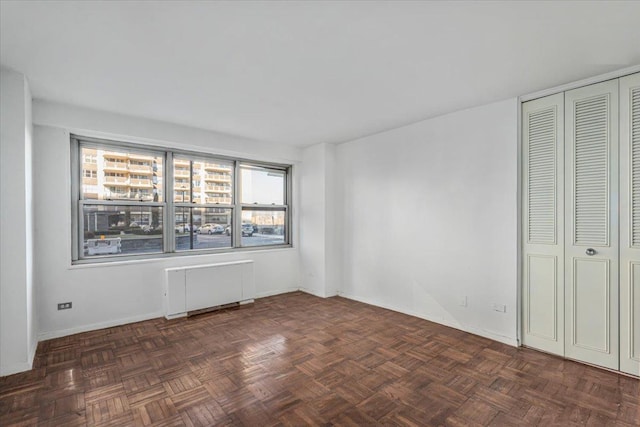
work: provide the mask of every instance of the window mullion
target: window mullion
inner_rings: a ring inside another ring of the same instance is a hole
[[[80,248],[84,248],[83,239],[81,245],[81,216],[79,209],[79,200],[81,196],[80,185],[80,179],[82,164],[80,160],[80,148],[78,140],[74,138],[71,138],[71,198],[72,208],[71,212],[73,212],[71,235],[72,245],[72,260],[78,260],[80,257]]]
[[[241,193],[240,163],[241,162],[236,161],[234,163],[233,185],[232,192],[234,204],[232,230],[233,228],[232,237],[232,246],[235,248],[241,246],[241,226],[242,222]]]
[[[164,252],[175,253],[175,217],[174,194],[174,175],[173,152],[167,151],[165,157],[165,164],[163,169],[165,172],[163,177],[165,193],[164,196],[164,201],[166,205],[164,219],[164,224],[165,224],[163,232],[164,244]]]

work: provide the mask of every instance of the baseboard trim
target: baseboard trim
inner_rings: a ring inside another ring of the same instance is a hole
[[[518,347],[517,338],[505,336],[497,333],[468,325],[465,325],[449,322],[444,319],[434,317],[386,304],[363,297],[341,293],[339,295],[342,297],[353,300],[405,314],[416,317],[436,323],[456,329],[476,335],[496,341],[515,347]]]
[[[38,335],[38,341],[41,341],[58,338],[75,334],[128,324],[158,318],[165,318],[164,310],[159,312],[153,312],[142,315],[89,324],[62,330],[40,332]],[[255,298],[261,298],[298,291],[298,287],[283,289],[257,294]],[[181,313],[174,317],[184,317],[186,314]],[[248,300],[243,303],[249,303],[254,300]]]
[[[42,332],[38,334],[38,340],[41,341],[67,336],[75,334],[113,327],[157,318],[164,317],[164,312],[158,312],[148,313],[143,315],[135,316],[90,324],[67,329],[62,330]]]
[[[0,377],[8,376],[11,375],[31,370],[32,368],[32,363],[26,362],[21,362],[6,366],[1,367],[0,372]]]
[[[314,290],[302,287],[301,286],[298,290],[305,293],[318,297],[322,298],[326,298],[326,296],[322,293],[318,292]]]
[[[35,338],[31,344],[29,351],[28,360],[29,365],[30,363],[30,370],[33,365],[33,361],[35,360],[36,350],[37,352],[38,341],[37,337]]]
[[[297,287],[292,287],[294,288],[289,288],[271,291],[256,294],[255,298],[261,298],[273,296],[297,291],[300,289]]]

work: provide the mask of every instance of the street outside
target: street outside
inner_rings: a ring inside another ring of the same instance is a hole
[[[102,253],[104,255],[126,254],[157,253],[162,252],[162,236],[158,235],[120,235],[116,237],[121,238],[121,252]],[[214,235],[193,233],[193,249],[196,250],[222,248],[231,248],[231,237],[224,234],[215,234]],[[284,235],[254,233],[251,237],[243,235],[241,243],[244,247],[275,245],[284,243]],[[186,251],[190,249],[189,233],[176,233],[176,251]],[[90,255],[85,248],[85,256]]]
[[[231,237],[224,234],[215,234],[211,235],[205,234],[197,234],[197,242],[194,234],[194,249],[219,248],[231,246]],[[284,235],[274,235],[255,233],[251,237],[247,236],[242,236],[242,246],[257,246],[279,244],[284,243]],[[188,235],[188,233],[181,233],[176,236],[184,235]],[[188,239],[183,239],[187,242],[188,242]],[[188,245],[187,247],[183,249],[188,249]],[[179,250],[183,248],[178,248]]]

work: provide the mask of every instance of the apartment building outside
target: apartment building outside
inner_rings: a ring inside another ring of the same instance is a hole
[[[90,148],[82,148],[82,192],[85,199],[97,200],[122,201],[131,200],[153,202],[162,202],[164,196],[162,158],[133,152],[110,151]],[[175,203],[190,203],[196,205],[209,204],[232,205],[232,165],[197,161],[192,162],[185,159],[174,159],[174,192],[173,199]],[[118,220],[124,226],[156,227],[160,225],[154,220],[152,211],[147,210],[134,211],[125,211]],[[221,224],[230,224],[230,215],[227,209],[208,208],[194,218],[198,224],[210,223]],[[100,222],[108,222],[107,217],[97,221],[89,219],[85,224],[85,229],[100,231]],[[176,224],[189,223],[194,220],[186,215],[180,215],[180,209],[176,218]],[[99,216],[114,216],[102,210]],[[121,210],[115,205],[110,211],[115,212]],[[193,182],[192,189],[189,182]]]

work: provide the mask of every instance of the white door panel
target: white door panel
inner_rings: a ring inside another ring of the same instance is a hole
[[[640,376],[640,72],[620,79],[620,269],[620,369],[625,372]]]
[[[609,260],[604,259],[574,258],[572,292],[573,317],[572,322],[574,329],[571,334],[573,338],[572,345],[585,349],[600,352],[607,354],[610,352],[610,312],[609,314],[610,304]]]
[[[566,267],[565,308],[565,357],[576,359],[614,369],[619,368],[618,351],[618,172],[618,80],[613,80],[565,92],[565,170],[566,174],[565,225],[565,263]]]
[[[525,289],[527,305],[526,335],[555,343],[559,342],[558,337],[559,333],[558,326],[558,272],[557,265],[558,257],[541,255],[527,255],[527,276]]]
[[[523,105],[523,199],[524,261],[523,270],[523,344],[535,348],[560,355],[564,355],[564,320],[563,316],[564,298],[563,287],[564,273],[564,258],[563,251],[564,191],[563,174],[564,164],[563,149],[564,127],[564,94],[557,94],[528,102]]]

